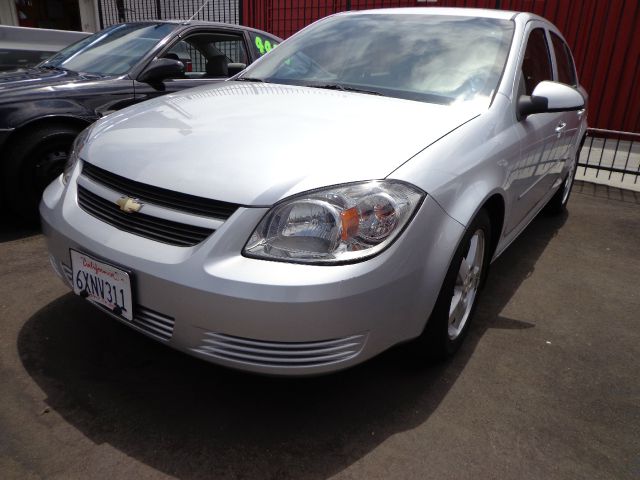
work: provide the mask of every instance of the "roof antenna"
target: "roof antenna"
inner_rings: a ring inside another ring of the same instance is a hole
[[[211,2],[213,0],[206,0],[200,7],[185,23],[188,22],[192,21],[202,10],[205,6]]]

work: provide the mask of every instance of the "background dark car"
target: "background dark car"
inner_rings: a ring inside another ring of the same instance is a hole
[[[236,74],[280,42],[279,38],[258,30],[230,24],[196,21],[154,21],[118,24],[78,41],[34,68],[0,73],[0,153],[1,193],[5,203],[14,214],[26,221],[37,219],[37,205],[43,189],[62,172],[71,144],[78,133],[100,117],[124,107],[168,93],[223,80]]]

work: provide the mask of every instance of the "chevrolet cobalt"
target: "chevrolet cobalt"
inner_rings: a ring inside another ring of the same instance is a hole
[[[347,368],[403,342],[424,359],[445,359],[458,349],[468,330],[489,266],[543,208],[562,213],[572,189],[578,152],[586,132],[586,93],[579,85],[570,50],[558,29],[541,17],[526,13],[471,9],[417,8],[354,12],[330,16],[302,30],[228,82],[171,94],[115,112],[82,132],[76,140],[64,173],[45,190],[40,209],[53,269],[73,291],[139,332],[196,357],[230,367],[274,375],[310,375]]]

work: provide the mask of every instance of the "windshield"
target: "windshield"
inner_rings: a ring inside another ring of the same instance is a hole
[[[445,104],[473,102],[488,106],[502,74],[513,35],[513,23],[507,20],[454,16],[413,14],[369,14],[335,15],[317,23],[279,46],[263,59],[246,70],[242,77],[270,82],[350,90],[434,103]]]
[[[132,23],[115,25],[88,37],[62,50],[45,62],[39,67],[56,67],[79,72],[103,75],[120,75],[126,73],[135,65],[165,37],[177,27],[173,24]]]

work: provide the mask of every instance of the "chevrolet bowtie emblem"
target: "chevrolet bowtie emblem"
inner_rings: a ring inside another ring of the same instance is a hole
[[[143,205],[136,200],[130,197],[123,196],[116,201],[117,204],[123,212],[128,213],[134,213],[139,211]]]

